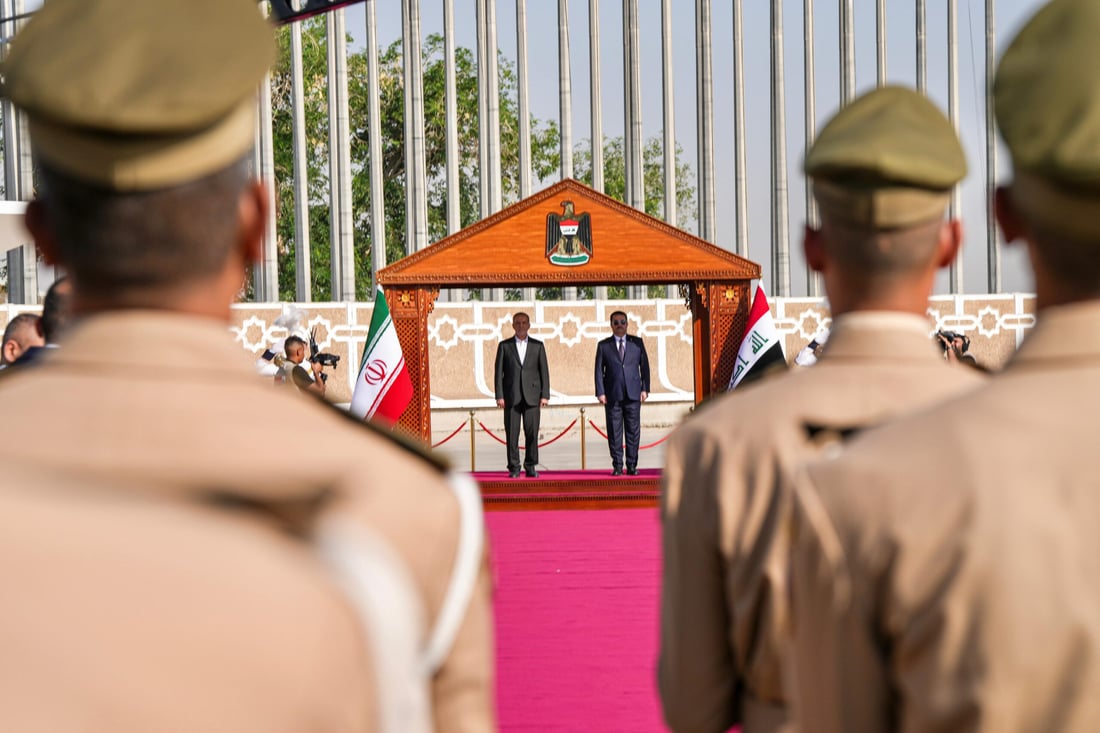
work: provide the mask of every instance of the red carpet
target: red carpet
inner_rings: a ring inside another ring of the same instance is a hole
[[[656,690],[655,673],[659,579],[659,519],[655,509],[626,509],[599,511],[490,512],[486,515],[492,547],[497,635],[497,700],[500,728],[507,733],[523,731],[585,733],[612,731],[643,733],[663,731]]]
[[[661,474],[660,469],[640,469],[637,476],[622,475],[614,478],[610,468],[604,469],[539,471],[539,481],[553,481],[568,482],[605,479],[623,483],[627,485],[634,482],[658,479]],[[471,474],[478,482],[514,482],[519,489],[526,483],[532,481],[521,474],[520,478],[510,479],[507,471],[478,471]]]

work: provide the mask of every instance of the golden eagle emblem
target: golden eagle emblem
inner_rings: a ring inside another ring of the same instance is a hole
[[[562,266],[576,266],[586,264],[592,255],[592,241],[590,215],[587,213],[575,214],[573,202],[566,200],[561,203],[563,214],[551,213],[547,215],[546,232],[546,254],[551,263]]]

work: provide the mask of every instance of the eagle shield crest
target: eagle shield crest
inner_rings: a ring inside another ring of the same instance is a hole
[[[546,228],[546,255],[551,263],[560,266],[577,266],[587,264],[592,254],[592,238],[590,217],[588,213],[575,214],[573,202],[566,200],[561,203],[564,212],[560,215],[555,212],[547,215]]]

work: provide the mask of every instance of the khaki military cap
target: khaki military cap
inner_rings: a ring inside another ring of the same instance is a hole
[[[15,37],[2,67],[4,95],[27,113],[32,144],[37,155],[47,165],[86,181],[119,190],[142,190],[166,187],[218,171],[244,155],[254,143],[255,93],[274,56],[274,33],[253,0],[48,0]]]
[[[1004,54],[997,71],[993,89],[996,120],[1014,162],[1013,200],[1025,213],[1057,232],[1092,237],[1100,236],[1100,73],[1100,3],[1095,0],[1056,0],[1047,4],[1024,26]]]
[[[964,153],[953,126],[933,103],[920,93],[902,87],[888,86],[867,93],[840,110],[821,131],[805,158],[804,171],[812,178],[814,195],[823,213],[847,224],[884,229],[907,227],[941,218],[949,200],[951,188],[965,176],[967,168]]]

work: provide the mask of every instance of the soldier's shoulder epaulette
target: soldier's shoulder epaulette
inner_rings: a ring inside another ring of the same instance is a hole
[[[441,473],[445,473],[451,469],[451,464],[446,458],[432,451],[420,441],[408,435],[384,428],[372,422],[358,419],[345,410],[330,403],[324,402],[326,408],[339,415],[341,419],[388,441],[395,446],[420,459]]]

